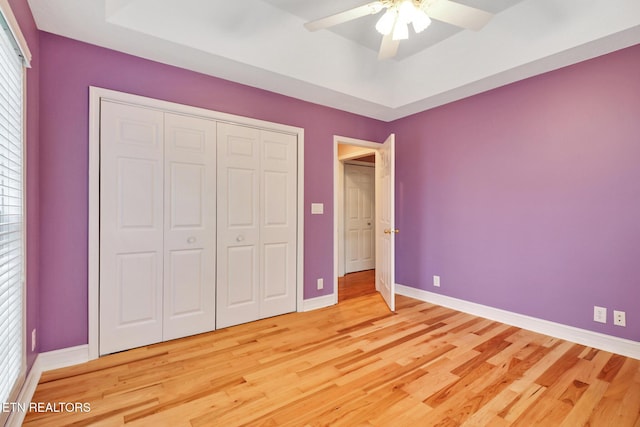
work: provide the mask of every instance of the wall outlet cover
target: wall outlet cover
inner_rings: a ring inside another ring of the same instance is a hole
[[[595,306],[594,307],[594,315],[593,320],[596,322],[603,323],[607,323],[607,309],[603,307]]]
[[[613,315],[613,321],[614,325],[625,327],[626,327],[626,312],[622,311],[614,310]]]
[[[433,286],[438,287],[440,287],[440,276],[434,275],[433,278]]]

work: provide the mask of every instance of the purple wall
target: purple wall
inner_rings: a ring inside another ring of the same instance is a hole
[[[385,123],[150,61],[46,33],[40,33],[42,70],[40,96],[41,169],[40,174],[41,216],[41,301],[40,323],[42,352],[88,343],[87,315],[88,143],[88,98],[91,85],[304,128],[305,132],[305,299],[329,293],[332,289],[316,290],[316,278],[329,279],[333,274],[332,241],[326,237],[333,235],[333,177],[332,173],[333,135],[338,134],[376,141],[386,138],[387,127]],[[310,215],[311,202],[324,202],[326,215]]]
[[[637,165],[640,154],[640,79],[640,46],[635,47],[502,88],[388,124],[41,32],[38,41],[25,0],[12,1],[34,53],[35,68],[29,72],[28,201],[29,282],[28,287],[28,330],[38,324],[41,352],[87,343],[88,87],[92,85],[305,128],[305,299],[328,293],[315,291],[315,278],[332,276],[332,214],[309,216],[310,202],[325,202],[325,212],[332,212],[332,136],[336,134],[371,140],[383,140],[391,130],[397,133],[397,225],[402,231],[397,240],[397,282],[487,305],[629,339],[640,340],[637,317],[640,292],[640,169]],[[627,329],[592,322],[593,304],[613,309],[627,311]],[[433,274],[442,276],[442,288],[430,286]]]
[[[398,234],[396,259],[397,283],[572,326],[638,341],[640,340],[640,44],[627,49],[517,83],[394,122],[391,126],[397,135],[397,227],[408,232]],[[593,305],[608,307],[608,326],[593,322]],[[613,309],[626,311],[627,328],[612,326]],[[441,275],[441,288],[432,287],[432,275]]]
[[[28,45],[32,55],[31,67],[27,72],[26,148],[25,153],[27,167],[26,186],[26,241],[27,307],[26,329],[27,333],[27,366],[31,367],[39,350],[39,344],[34,352],[31,351],[31,331],[38,327],[39,309],[39,222],[40,218],[39,201],[39,69],[39,34],[26,0],[9,0],[10,5]]]

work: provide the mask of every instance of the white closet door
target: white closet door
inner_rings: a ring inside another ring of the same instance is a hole
[[[297,137],[293,135],[266,131],[261,131],[261,163],[260,167],[261,185],[260,212],[261,227],[260,234],[261,245],[260,258],[260,319],[294,311],[296,307],[296,281],[297,205]]]
[[[221,328],[258,319],[260,311],[260,292],[259,285],[260,247],[259,243],[260,231],[260,132],[256,129],[223,123],[218,123],[218,164],[217,187],[218,191],[217,226],[217,327]]]
[[[101,105],[101,171],[100,194],[101,211],[100,234],[100,355],[162,341],[163,229],[163,113],[158,111],[103,101]]]
[[[375,268],[375,173],[375,167],[362,166],[345,164],[345,246],[346,260],[345,267],[346,273],[356,272]]]
[[[215,274],[216,180],[216,121],[166,113],[165,118],[165,140],[164,231],[164,324],[163,339],[168,340],[213,330],[215,329]]]

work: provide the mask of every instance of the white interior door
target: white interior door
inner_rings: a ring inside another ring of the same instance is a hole
[[[346,258],[345,267],[345,273],[356,272],[375,268],[375,168],[364,166],[345,164],[345,254]]]
[[[217,211],[217,304],[216,324],[219,328],[247,322],[258,319],[260,311],[260,291],[259,287],[260,249],[260,131],[252,128],[224,123],[218,123],[218,164],[217,185],[219,201]]]
[[[215,326],[216,206],[216,122],[201,118],[165,113],[164,206],[164,322],[163,339],[168,340],[213,330]]]
[[[260,233],[261,248],[260,253],[260,319],[294,311],[296,307],[297,247],[297,137],[294,135],[262,130],[260,134],[261,161],[260,168],[260,220],[261,224]]]
[[[395,140],[395,135],[391,134],[378,150],[376,154],[376,197],[377,201],[376,226],[377,243],[376,248],[376,289],[380,292],[392,312],[395,310],[395,274],[394,270],[395,252],[395,235],[398,231],[395,227],[394,202],[395,170],[395,154],[394,150]]]
[[[101,169],[100,192],[101,215],[100,228],[100,355],[162,341],[163,231],[163,112],[103,101],[101,105]]]

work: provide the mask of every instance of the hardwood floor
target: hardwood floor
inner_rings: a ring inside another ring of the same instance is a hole
[[[366,270],[366,271],[350,273],[338,278],[338,301],[341,302],[353,298],[365,295],[368,295],[376,293],[375,284],[375,270]]]
[[[579,345],[403,297],[397,297],[397,313],[390,313],[378,293],[350,299],[330,308],[304,313],[295,313],[108,356],[82,365],[44,373],[33,402],[88,402],[92,411],[84,413],[28,413],[25,426],[99,425],[162,426],[318,426],[322,425],[425,426],[640,426],[640,361]]]

